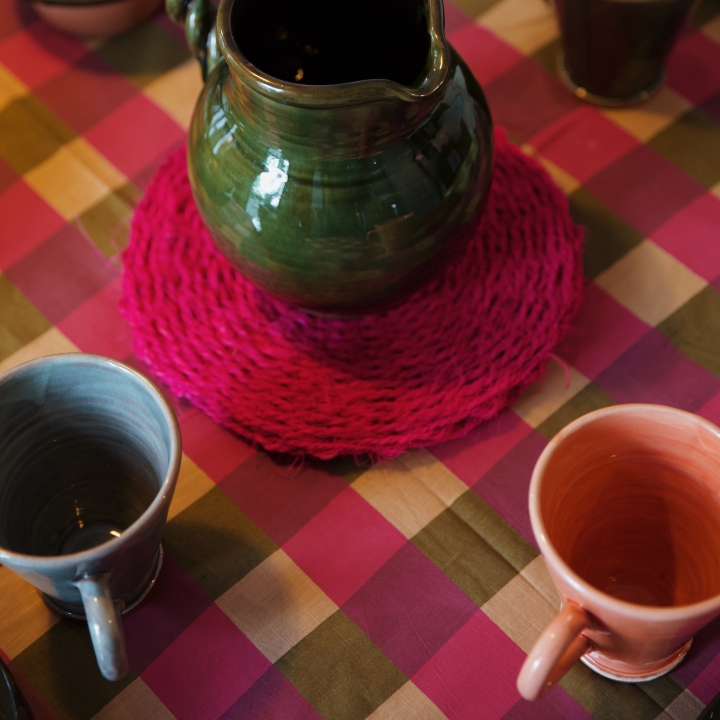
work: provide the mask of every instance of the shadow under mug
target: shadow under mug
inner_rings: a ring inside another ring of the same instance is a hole
[[[100,671],[109,681],[123,677],[128,668],[120,615],[136,607],[147,595],[159,573],[162,560],[161,537],[178,474],[181,456],[180,434],[174,412],[159,390],[142,374],[112,359],[79,353],[43,357],[18,366],[0,376],[0,562],[38,588],[47,604],[64,615],[87,620]]]
[[[696,415],[664,406],[638,404],[613,406],[592,412],[570,423],[546,446],[535,467],[530,484],[529,503],[533,532],[562,602],[562,609],[541,634],[517,677],[521,696],[534,701],[563,675],[578,658],[604,677],[627,682],[649,681],[672,670],[685,656],[696,633],[720,613],[720,429]]]
[[[666,61],[690,14],[696,0],[553,0],[559,24],[563,50],[558,62],[560,77],[568,88],[580,99],[606,106],[622,106],[636,103],[646,99],[661,87],[664,80]]]

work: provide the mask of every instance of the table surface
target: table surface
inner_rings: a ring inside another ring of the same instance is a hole
[[[627,685],[605,680],[578,663],[542,701],[529,704],[518,697],[514,681],[527,652],[559,604],[531,535],[526,498],[532,466],[551,436],[579,414],[614,403],[642,401],[672,405],[720,422],[720,2],[704,0],[670,59],[666,85],[649,103],[625,110],[603,110],[581,103],[563,88],[554,71],[559,35],[550,7],[542,0],[464,0],[446,10],[448,36],[473,69],[486,92],[496,123],[542,163],[568,196],[573,217],[588,228],[584,262],[587,281],[583,306],[542,381],[529,389],[511,409],[462,438],[366,469],[344,461],[284,466],[216,426],[194,407],[176,401],[184,446],[182,470],[166,533],[166,564],[157,590],[140,610],[124,618],[131,669],[125,680],[111,684],[99,677],[85,626],[54,618],[31,587],[0,566],[0,655],[10,665],[36,718],[166,720],[234,718],[358,720],[566,718],[691,720],[720,688],[720,619],[699,634],[686,660],[671,674],[648,684]],[[134,207],[162,159],[182,144],[201,80],[180,33],[162,14],[127,34],[102,42],[83,42],[55,32],[37,20],[28,4],[0,0],[0,371],[37,356],[79,349],[135,363],[130,332],[118,312],[122,250]]]

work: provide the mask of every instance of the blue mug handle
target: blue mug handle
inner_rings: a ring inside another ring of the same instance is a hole
[[[99,668],[105,678],[112,681],[121,679],[129,669],[121,617],[124,604],[121,600],[114,601],[109,588],[107,572],[83,576],[74,582],[80,592],[92,642]]]

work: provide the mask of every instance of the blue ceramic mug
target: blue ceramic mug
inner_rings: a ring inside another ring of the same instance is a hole
[[[179,469],[182,446],[174,412],[158,389],[140,373],[112,359],[84,354],[48,356],[22,364],[0,375],[0,562],[38,588],[47,604],[64,615],[87,620],[100,671],[109,681],[121,678],[128,668],[120,615],[134,608],[145,598],[157,579],[162,561],[161,538]]]

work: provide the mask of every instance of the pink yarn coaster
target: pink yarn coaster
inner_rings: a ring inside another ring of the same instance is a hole
[[[580,302],[583,284],[581,258],[582,231],[569,217],[566,198],[540,166],[497,132],[495,173],[490,198],[478,232],[461,258],[402,304],[382,314],[346,319],[315,317],[268,296],[244,279],[213,246],[194,205],[187,177],[185,150],[178,151],[160,168],[135,213],[129,246],[124,253],[123,298],[120,306],[134,333],[136,353],[177,396],[187,399],[217,422],[267,450],[329,459],[341,455],[386,458],[463,435],[516,400],[526,386],[541,377],[552,350],[563,337]]]

